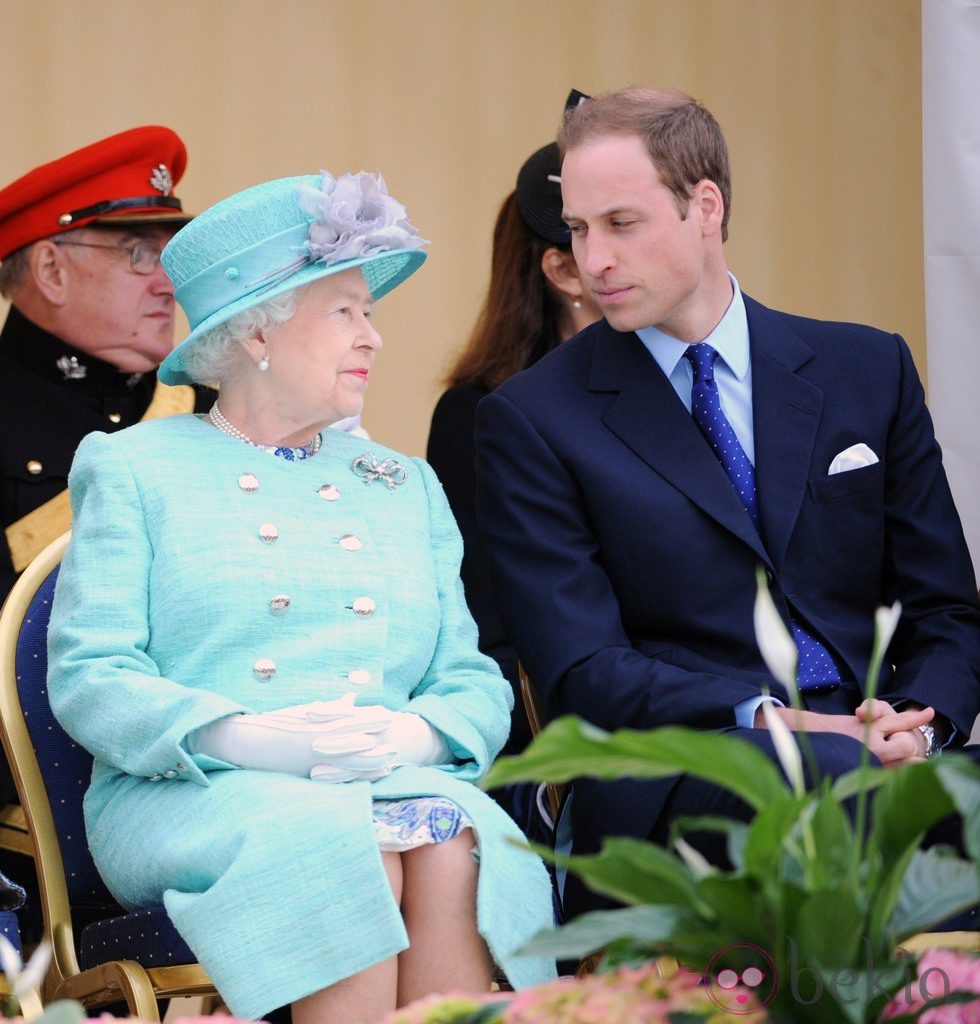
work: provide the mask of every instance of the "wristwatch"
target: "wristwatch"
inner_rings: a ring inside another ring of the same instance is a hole
[[[932,725],[919,725],[918,728],[926,740],[926,751],[924,756],[928,758],[940,753],[942,748],[936,731]]]

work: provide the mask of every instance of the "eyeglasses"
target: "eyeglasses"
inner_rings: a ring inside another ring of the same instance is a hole
[[[153,274],[160,264],[162,249],[158,246],[146,241],[138,241],[132,246],[119,246],[71,240],[52,239],[56,244],[64,246],[77,246],[125,252],[129,254],[131,269],[137,274],[147,276]]]

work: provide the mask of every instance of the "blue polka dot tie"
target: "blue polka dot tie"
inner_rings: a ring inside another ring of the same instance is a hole
[[[731,424],[722,409],[717,385],[714,379],[714,364],[719,354],[712,346],[702,343],[687,346],[683,356],[692,364],[694,375],[692,391],[692,416],[727,475],[760,535],[760,519],[754,467],[743,449]],[[798,685],[802,691],[838,684],[841,678],[838,668],[827,650],[794,616],[791,621],[798,650]]]

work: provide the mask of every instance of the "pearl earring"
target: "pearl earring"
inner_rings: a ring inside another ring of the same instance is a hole
[[[265,355],[257,362],[257,367],[260,372],[264,372],[268,371],[270,365],[269,356]]]
[[[578,299],[574,299],[572,304],[574,309],[580,309],[582,305],[580,301]]]

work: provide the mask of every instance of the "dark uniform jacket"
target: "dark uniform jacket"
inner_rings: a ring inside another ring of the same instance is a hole
[[[149,406],[156,386],[156,373],[126,374],[111,364],[81,352],[34,324],[12,306],[0,336],[0,514],[3,530],[65,489],[74,453],[83,436],[93,431],[115,432],[139,422]],[[0,601],[5,599],[17,577],[5,534],[0,533]],[[6,764],[0,758],[0,802],[16,800]],[[215,396],[208,389],[198,388],[196,411],[206,410]]]

